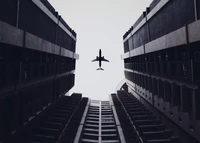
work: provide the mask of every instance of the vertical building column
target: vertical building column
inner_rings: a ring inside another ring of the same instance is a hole
[[[149,28],[149,22],[148,22],[147,16],[150,11],[150,8],[149,7],[146,8],[146,15],[145,14],[146,24],[147,24],[147,32],[148,32],[148,42],[150,42],[151,41],[151,37],[150,37],[150,28]],[[144,50],[144,53],[145,53],[145,50]],[[145,48],[144,49],[145,49]]]
[[[101,101],[99,101],[99,143],[101,143],[102,139],[101,134]]]
[[[59,48],[59,57],[57,59],[56,71],[55,75],[59,74],[60,70],[60,64],[61,58],[62,52],[61,54],[62,50],[62,48],[60,45],[59,47],[58,40],[58,29],[60,29],[59,23],[60,24],[61,23],[60,18],[61,20],[61,17],[58,13],[57,15],[57,19],[56,32],[56,39],[54,40],[57,42],[55,42],[57,46],[58,44]]]
[[[198,20],[198,12],[197,7],[198,9],[197,4],[197,0],[194,0],[194,6],[195,16],[195,20]]]
[[[200,104],[199,103],[200,99],[200,95],[199,97],[200,93],[200,89],[196,89],[195,94],[195,98],[193,98],[193,102],[195,107],[195,109],[193,110],[195,114],[195,118],[196,120],[200,120]]]
[[[19,14],[20,4],[20,0],[17,0],[17,5],[16,18],[16,26],[18,29],[19,23]]]
[[[83,129],[83,127],[85,123],[88,111],[90,103],[90,100],[88,100],[88,102],[86,106],[85,110],[82,117],[78,130],[76,134],[76,136],[73,143],[79,143],[80,141]]]

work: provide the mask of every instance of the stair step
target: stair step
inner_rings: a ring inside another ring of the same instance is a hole
[[[82,141],[81,139],[82,143],[98,143],[99,141],[98,140],[86,139],[82,139]]]
[[[84,139],[97,140],[98,140],[99,136],[96,136],[85,134],[83,136]]]

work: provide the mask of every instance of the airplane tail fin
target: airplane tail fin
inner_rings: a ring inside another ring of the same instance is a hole
[[[104,69],[100,67],[101,68],[96,69],[99,70],[104,70]]]

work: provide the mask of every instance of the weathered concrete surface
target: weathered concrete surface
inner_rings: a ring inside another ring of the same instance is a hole
[[[0,21],[0,42],[16,46],[22,47],[23,45],[23,40],[24,34],[23,30],[16,28],[4,22]]]
[[[190,43],[193,42],[200,41],[200,20],[197,21],[188,25],[188,39]]]

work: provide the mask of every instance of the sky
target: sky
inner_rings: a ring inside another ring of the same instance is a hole
[[[77,34],[76,52],[81,57],[76,62],[75,81],[75,85],[71,91],[70,89],[70,94],[74,92],[78,93],[82,93],[84,97],[88,97],[95,100],[109,100],[108,95],[116,92],[116,87],[124,77],[124,70],[123,60],[120,58],[124,51],[123,48],[123,36],[125,32],[129,29],[150,4],[152,0],[48,0],[52,5],[58,12],[67,23]],[[100,48],[104,57],[110,61],[109,63],[105,62],[101,64],[104,71],[95,71],[98,67],[98,62],[90,62],[97,57]]]

